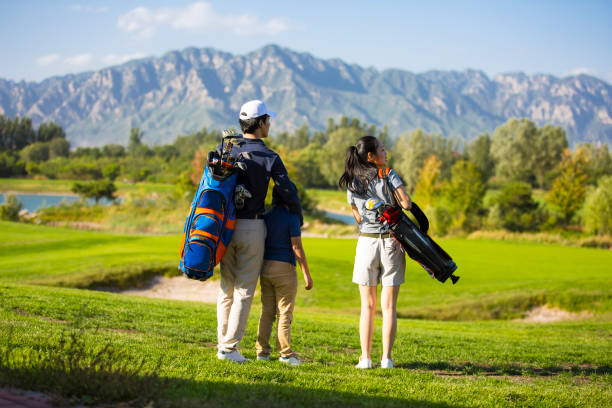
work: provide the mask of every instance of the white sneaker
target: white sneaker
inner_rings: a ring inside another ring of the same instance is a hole
[[[367,358],[363,359],[360,357],[359,363],[355,366],[356,368],[363,369],[370,369],[372,368],[372,364],[371,359]]]
[[[385,359],[381,360],[381,368],[385,368],[390,369],[394,368],[393,363],[391,359]]]
[[[287,364],[291,366],[297,366],[302,364],[302,363],[297,357],[293,356],[289,357],[279,357],[279,362],[281,362]]]
[[[270,359],[269,355],[258,355],[257,358],[257,360],[262,361],[269,361]]]
[[[242,355],[238,350],[234,350],[231,352],[225,352],[220,350],[217,354],[217,358],[220,360],[228,360],[239,363],[243,363],[248,361],[248,359],[243,356]]]

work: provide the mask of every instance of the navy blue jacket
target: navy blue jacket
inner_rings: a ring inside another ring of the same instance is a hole
[[[252,194],[251,198],[245,200],[245,206],[241,209],[237,209],[237,218],[253,218],[258,214],[263,214],[265,210],[265,199],[267,192],[270,178],[274,179],[275,185],[279,186],[281,195],[293,213],[299,214],[302,219],[301,207],[296,188],[289,178],[285,167],[279,155],[267,147],[261,139],[243,139],[247,142],[241,146],[234,145],[232,149],[232,156],[236,157],[241,153],[248,153],[248,157],[244,161],[247,166],[247,172],[238,172],[237,184],[243,184],[248,191]],[[216,149],[220,150],[221,145]]]

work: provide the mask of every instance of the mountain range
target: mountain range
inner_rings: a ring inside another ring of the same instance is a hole
[[[261,99],[278,114],[273,123],[272,132],[290,131],[306,124],[312,129],[325,129],[329,117],[337,120],[343,115],[382,127],[386,124],[392,137],[418,128],[447,136],[462,137],[468,140],[484,132],[491,132],[512,117],[528,117],[540,125],[548,123],[561,126],[566,130],[570,145],[585,142],[612,144],[612,87],[602,80],[586,75],[558,78],[547,74],[528,75],[521,73],[500,74],[491,79],[481,71],[431,71],[417,74],[399,69],[378,70],[347,63],[339,59],[323,59],[274,45],[269,45],[245,55],[235,55],[210,48],[192,48],[169,52],[162,56],[140,59],[95,71],[48,78],[40,82],[17,82],[0,78],[0,113],[9,116],[30,116],[35,123],[52,120],[64,127],[73,146],[89,146],[110,143],[127,143],[130,127],[138,127],[145,133],[144,142],[161,144],[171,142],[180,134],[188,134],[205,126],[209,129],[221,129],[237,125],[238,111],[242,103],[250,99]]]

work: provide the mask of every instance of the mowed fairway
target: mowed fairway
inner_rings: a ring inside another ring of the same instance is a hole
[[[400,369],[359,371],[353,367],[359,355],[358,319],[359,295],[351,279],[355,240],[306,238],[304,242],[316,287],[309,293],[300,288],[293,329],[294,348],[308,364],[290,369],[275,361],[238,365],[216,361],[216,306],[199,303],[148,299],[109,293],[26,284],[89,286],[115,274],[140,273],[150,263],[152,269],[175,268],[179,237],[104,234],[2,222],[0,228],[0,352],[6,349],[9,334],[19,353],[57,348],[62,331],[71,330],[77,321],[92,357],[105,344],[125,352],[125,363],[135,366],[144,358],[146,370],[160,364],[159,373],[164,379],[161,401],[169,406],[235,405],[252,406],[405,406],[409,404],[440,407],[457,406],[610,406],[612,402],[612,326],[610,322],[612,251],[557,246],[486,241],[446,240],[440,242],[458,262],[461,279],[457,285],[433,282],[419,266],[408,260],[406,283],[401,288],[399,309],[403,316],[426,316],[430,320],[400,319],[393,359]],[[587,320],[542,324],[489,319],[517,317],[534,305],[550,302],[573,310],[588,309],[595,313]],[[248,358],[255,359],[254,343],[260,303],[256,298],[241,349]],[[380,323],[377,319],[374,343],[374,359],[380,358]],[[46,389],[42,379],[35,387]],[[438,318],[464,321],[434,321]],[[481,311],[471,314],[470,306]]]

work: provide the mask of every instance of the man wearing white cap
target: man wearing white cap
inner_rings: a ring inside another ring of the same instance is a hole
[[[301,208],[295,185],[290,181],[283,163],[279,156],[265,145],[262,139],[268,136],[270,125],[270,119],[277,115],[273,112],[269,111],[263,101],[253,100],[242,105],[239,114],[239,121],[246,143],[241,146],[233,146],[232,155],[237,156],[242,153],[248,170],[238,174],[237,185],[243,185],[249,194],[242,207],[237,209],[235,227],[232,240],[221,262],[221,278],[217,306],[218,330],[218,359],[240,362],[247,361],[238,350],[238,346],[245,332],[254,293],[263,261],[266,230],[263,218],[264,204],[270,178],[273,179],[283,198],[289,205],[290,211],[301,215]]]

